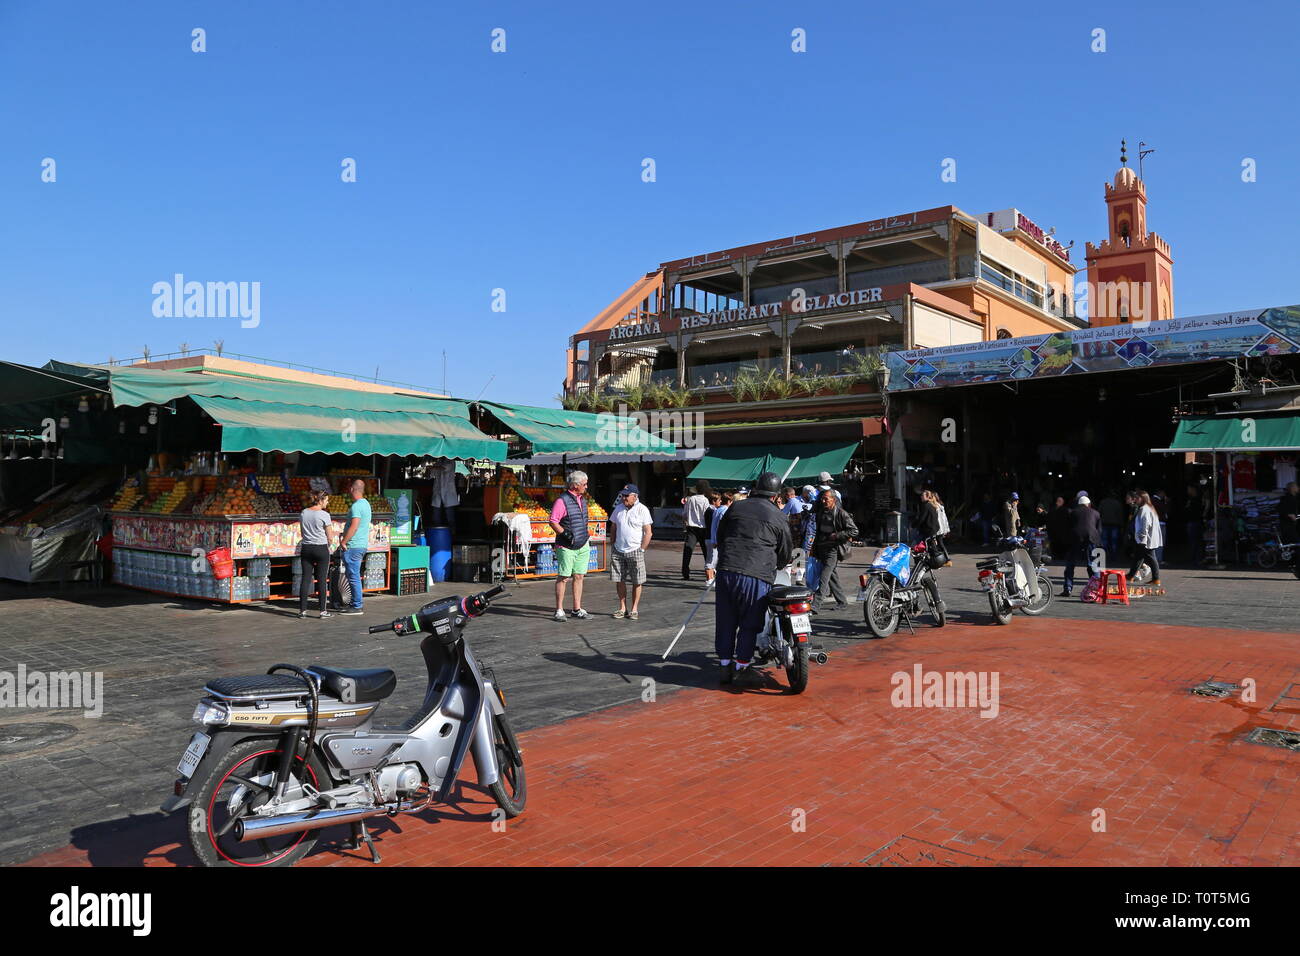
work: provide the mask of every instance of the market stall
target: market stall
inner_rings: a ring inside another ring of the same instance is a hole
[[[342,531],[350,503],[349,484],[362,478],[373,517],[363,571],[363,591],[397,588],[396,571],[411,572],[428,568],[428,549],[414,544],[415,504],[410,488],[386,488],[383,483],[419,462],[453,464],[457,458],[494,461],[505,458],[506,446],[474,428],[465,402],[378,391],[374,392],[294,382],[125,367],[86,366],[51,361],[42,370],[5,362],[0,370],[0,424],[23,423],[29,430],[63,415],[48,454],[120,462],[112,498],[102,491],[98,503],[111,519],[113,581],[132,588],[233,603],[295,596],[299,588],[300,512],[315,491],[327,491],[335,533]],[[397,563],[390,552],[395,545],[411,548]]]
[[[584,470],[602,460],[613,462],[671,460],[677,456],[678,447],[642,429],[634,418],[613,415],[479,401],[479,428],[509,443],[510,456],[492,484],[483,491],[483,513],[498,535],[495,544],[504,553],[503,575],[518,580],[556,575],[555,534],[549,523],[550,509],[565,489],[565,475],[575,467]],[[590,475],[588,521],[591,549],[589,571],[603,571],[608,565],[607,509],[599,503],[602,495],[611,501],[617,489],[602,487],[596,475]]]

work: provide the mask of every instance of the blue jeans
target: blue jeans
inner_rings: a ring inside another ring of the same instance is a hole
[[[757,578],[728,571],[720,571],[717,576],[715,618],[715,650],[720,660],[730,660],[740,663],[748,663],[754,654],[757,638],[764,625],[766,608],[766,597],[773,585]]]
[[[1094,546],[1090,543],[1076,544],[1071,547],[1067,557],[1064,572],[1064,591],[1068,593],[1074,589],[1075,568],[1081,565],[1086,566],[1090,577],[1098,570],[1093,567],[1092,552]]]
[[[365,549],[349,548],[344,551],[343,560],[347,576],[352,592],[353,607],[362,609],[363,603],[361,569],[367,551]]]
[[[1102,525],[1102,547],[1106,554],[1107,563],[1114,567],[1120,563],[1122,542],[1121,527],[1114,525]]]

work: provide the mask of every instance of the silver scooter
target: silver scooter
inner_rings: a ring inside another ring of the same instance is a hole
[[[274,665],[266,674],[210,680],[193,716],[205,729],[194,734],[178,766],[174,794],[160,808],[166,813],[189,807],[190,845],[205,866],[290,866],[311,851],[322,828],[342,823],[352,825],[351,849],[366,844],[375,863],[381,859],[364,821],[375,816],[415,812],[448,800],[466,755],[472,752],[480,785],[486,786],[507,818],[524,811],[526,786],[522,754],[505,712],[505,698],[491,670],[479,666],[461,634],[466,623],[484,612],[503,585],[467,598],[450,597],[425,605],[414,615],[369,628],[369,633],[425,634],[420,646],[429,676],[422,706],[398,726],[377,726],[372,722],[381,702],[395,690],[397,676],[389,669],[348,670],[321,666]]]
[[[1000,625],[1007,625],[1017,609],[1030,616],[1041,615],[1052,601],[1051,581],[1040,555],[1031,552],[1026,537],[1003,537],[1000,527],[993,525],[998,537],[998,555],[977,562],[978,577],[981,587],[987,595],[993,620]]]
[[[764,625],[757,638],[754,665],[774,664],[783,668],[792,694],[802,693],[807,687],[811,662],[825,664],[828,658],[824,650],[811,646],[810,610],[813,594],[804,584],[804,567],[800,553],[796,553],[792,564],[777,572],[772,589],[768,593]]]

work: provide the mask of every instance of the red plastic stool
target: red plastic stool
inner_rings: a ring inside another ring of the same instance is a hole
[[[1114,596],[1117,602],[1121,602],[1125,605],[1130,605],[1127,587],[1127,573],[1119,570],[1106,569],[1100,572],[1101,579],[1099,592],[1100,594],[1099,603],[1108,603],[1110,598],[1109,587],[1109,580],[1112,575],[1116,578],[1117,591]]]

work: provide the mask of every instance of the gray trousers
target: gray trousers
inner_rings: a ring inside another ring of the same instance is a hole
[[[838,577],[838,567],[839,559],[837,549],[832,548],[823,560],[820,581],[813,605],[820,605],[829,594],[840,604],[848,604]]]

